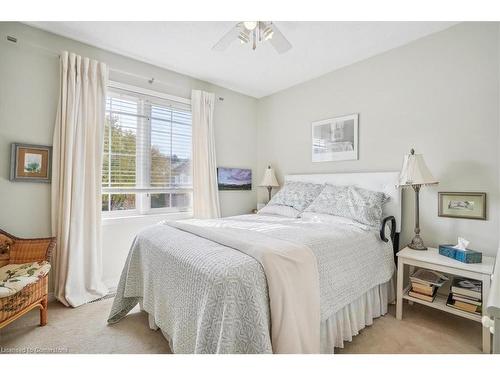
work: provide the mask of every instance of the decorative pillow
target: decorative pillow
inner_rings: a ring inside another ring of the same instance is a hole
[[[276,194],[272,198],[268,204],[271,205],[280,205],[292,207],[299,211],[302,211],[313,202],[320,193],[324,186],[323,184],[318,184],[299,182],[286,182],[282,189]]]
[[[257,212],[259,214],[270,214],[283,216],[287,217],[296,218],[300,215],[300,211],[292,207],[281,205],[272,205],[268,204]]]
[[[10,238],[2,234],[0,234],[0,255],[5,254],[9,252],[9,248],[14,244],[14,241]]]
[[[384,204],[388,198],[384,193],[380,192],[372,191],[354,186],[337,186],[327,184],[321,193],[306,210],[306,212],[312,212],[328,214],[352,219],[360,223],[379,229],[382,218],[382,209]]]

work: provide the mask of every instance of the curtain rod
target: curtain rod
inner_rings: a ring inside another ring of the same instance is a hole
[[[151,85],[154,83],[166,86],[186,89],[178,85],[173,85],[169,83],[160,80],[156,80],[155,77],[150,77],[113,68],[109,67],[110,72],[126,75],[137,78],[146,80]],[[15,44],[21,47],[25,45],[45,52],[55,57],[60,57],[61,53],[60,51],[56,51],[43,46],[25,42],[20,42],[18,38],[12,35],[7,35],[6,40],[11,43]],[[219,96],[215,94],[216,98],[220,101],[224,101],[224,97]]]

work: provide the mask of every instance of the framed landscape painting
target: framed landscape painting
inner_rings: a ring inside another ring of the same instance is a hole
[[[251,169],[229,168],[221,167],[217,168],[218,190],[252,190],[252,174]]]
[[[438,192],[438,216],[443,217],[462,218],[471,219],[486,220],[486,193],[468,192]]]
[[[11,157],[10,180],[13,181],[23,181],[42,182],[49,183],[51,179],[51,168],[52,146],[47,146],[13,143],[11,146]]]
[[[312,162],[320,162],[349,160],[358,160],[358,114],[349,115],[318,121],[312,123]]]

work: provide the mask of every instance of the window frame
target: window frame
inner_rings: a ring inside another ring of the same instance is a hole
[[[136,144],[136,188],[119,188],[105,187],[102,183],[101,178],[101,195],[108,194],[135,194],[135,209],[109,211],[101,211],[102,218],[127,218],[150,215],[175,214],[192,214],[192,200],[193,188],[184,187],[180,188],[157,188],[153,187],[147,188],[137,188],[137,185],[149,184],[151,170],[150,161],[148,157],[151,147],[151,109],[152,105],[162,105],[161,100],[165,100],[176,103],[188,108],[191,114],[191,103],[190,99],[176,96],[151,90],[110,80],[108,83],[108,90],[106,100],[109,96],[114,97],[111,93],[120,94],[120,92],[124,92],[132,97],[139,97],[139,104],[142,104],[138,118],[144,118],[138,125],[137,132],[142,134],[136,138],[141,143]],[[191,206],[183,208],[169,207],[151,208],[151,194],[160,193],[177,193],[175,192],[190,193],[191,197]],[[149,104],[149,115],[145,116],[145,103],[141,96],[148,97],[152,99]],[[157,103],[153,100],[159,99]]]

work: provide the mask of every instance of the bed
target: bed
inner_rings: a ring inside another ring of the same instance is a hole
[[[124,267],[108,322],[113,325],[125,317],[130,310],[138,304],[148,313],[151,328],[160,329],[169,342],[171,350],[175,353],[332,353],[335,347],[343,347],[344,341],[349,341],[374,319],[386,313],[388,303],[394,299],[392,278],[394,274],[393,241],[383,242],[378,231],[369,230],[347,220],[322,221],[273,215],[242,215],[216,220],[194,220],[159,223],[142,231],[135,239]],[[383,215],[395,217],[395,231],[399,233],[401,226],[401,196],[395,186],[399,174],[395,172],[357,173],[285,176],[284,180],[337,185],[354,185],[366,189],[383,192],[390,197],[383,207]],[[275,262],[268,259],[268,250],[282,255],[285,247],[286,253],[285,267],[270,271]],[[292,247],[298,260],[291,266],[288,249]]]

